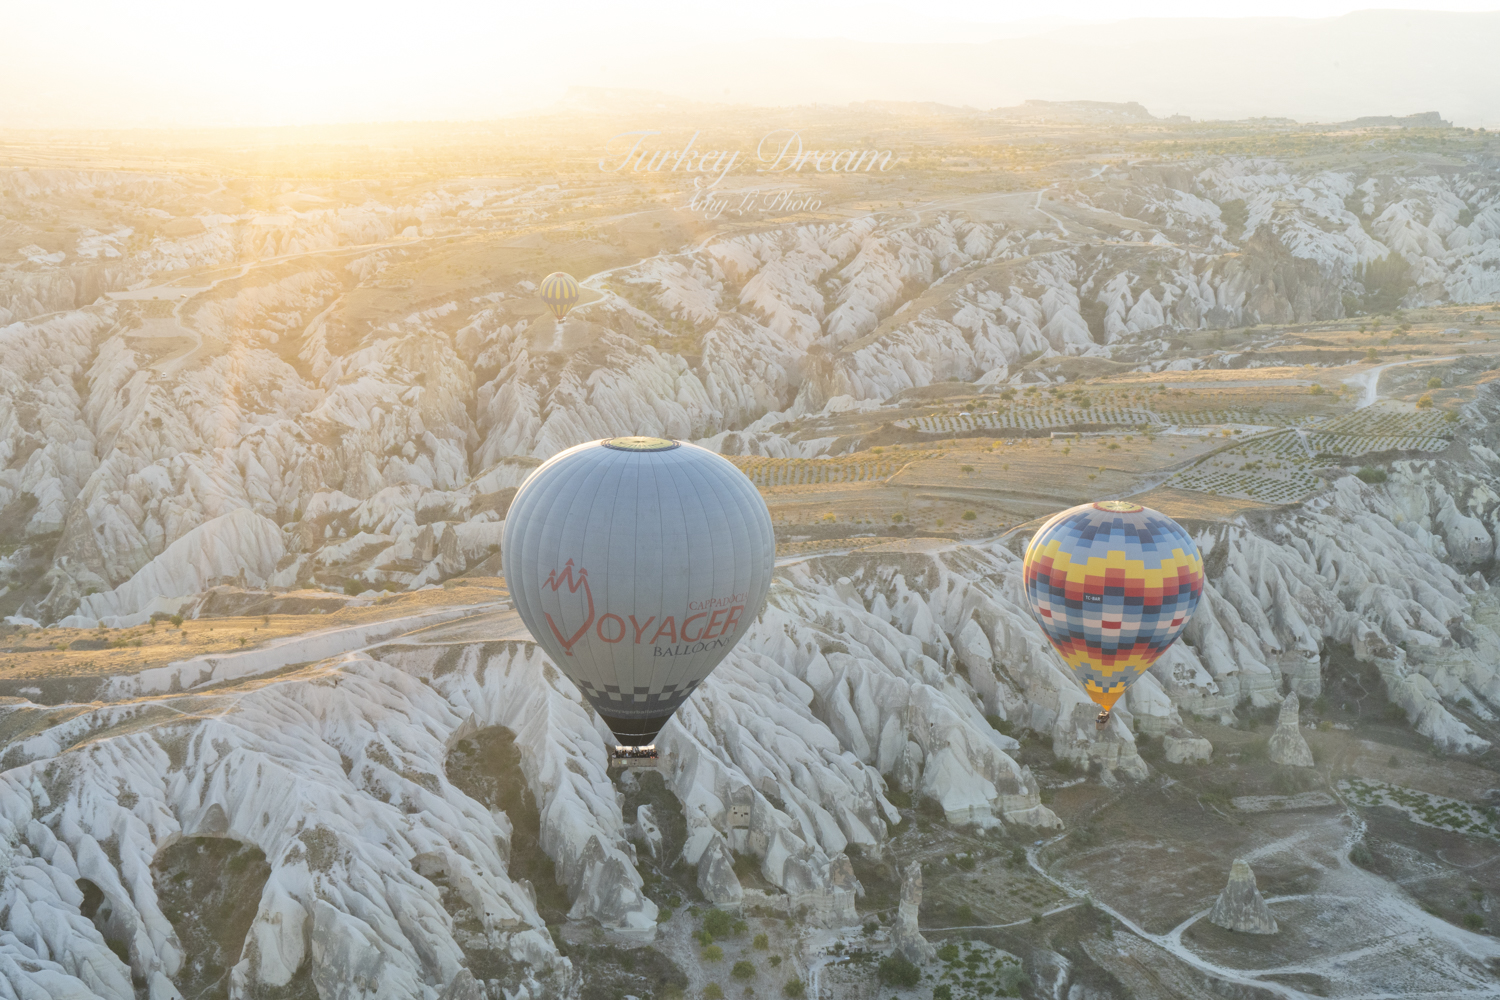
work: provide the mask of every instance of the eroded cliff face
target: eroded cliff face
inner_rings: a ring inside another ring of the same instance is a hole
[[[894,215],[733,237],[602,273],[586,346],[571,349],[521,310],[528,279],[428,300],[369,321],[369,293],[389,291],[412,250],[393,246],[251,270],[155,306],[90,299],[63,263],[93,251],[99,290],[151,281],[156,272],[374,242],[547,192],[456,184],[408,204],[203,216],[195,232],[140,241],[105,233],[6,267],[0,309],[0,582],[26,594],[22,614],[89,627],[202,608],[210,586],[289,588],[313,582],[422,588],[493,559],[512,492],[539,460],[577,442],[618,433],[663,434],[776,456],[826,453],[837,439],[794,440],[776,427],[801,415],[842,412],[947,378],[999,380],[1030,354],[1089,355],[1157,369],[1166,335],[1209,326],[1338,315],[1358,265],[1398,252],[1421,277],[1413,297],[1472,301],[1500,294],[1484,264],[1500,241],[1495,193],[1462,173],[1424,179],[1295,173],[1275,162],[1227,160],[1167,171],[1107,172],[1059,191],[1059,213],[992,220]],[[1015,540],[894,542],[786,565],[757,625],[663,734],[668,784],[686,812],[685,857],[725,899],[734,897],[732,853],[754,857],[762,877],[822,921],[848,918],[857,893],[846,851],[880,848],[897,816],[894,793],[933,800],[952,824],[1056,826],[1006,729],[1043,733],[1058,755],[1095,764],[1113,779],[1146,777],[1135,733],[1163,735],[1202,758],[1183,713],[1217,716],[1320,693],[1331,648],[1372,664],[1417,730],[1448,749],[1474,752],[1488,745],[1448,710],[1462,697],[1482,713],[1500,712],[1500,604],[1485,583],[1500,517],[1500,397],[1483,387],[1442,458],[1396,461],[1380,486],[1339,474],[1309,503],[1233,522],[1192,524],[1210,567],[1204,600],[1185,638],[1132,688],[1105,734],[1023,605]],[[573,917],[645,939],[658,915],[637,866],[633,836],[650,850],[649,819],[626,826],[603,753],[606,735],[570,685],[528,641],[394,641],[380,634],[329,658],[324,636],[268,671],[189,663],[156,678],[124,678],[96,704],[42,706],[22,697],[0,705],[7,745],[0,763],[0,908],[31,931],[0,937],[0,976],[18,996],[132,995],[138,978],[154,1000],[169,998],[184,955],[152,879],[151,860],[181,837],[224,837],[259,849],[271,870],[230,990],[250,997],[309,969],[320,990],[432,999],[457,975],[470,934],[510,957],[527,996],[567,992],[578,971],[557,953],[527,885],[509,875],[510,820],[459,791],[443,770],[450,748],[480,728],[511,729]],[[2,175],[29,198],[77,188],[191,207],[195,192],[181,180],[67,173]],[[110,900],[110,921],[83,918],[82,878]],[[1244,221],[1224,221],[1228,202],[1244,201]]]
[[[32,246],[0,272],[0,531],[23,550],[0,561],[0,584],[29,588],[24,614],[54,620],[79,609],[89,617],[137,610],[129,598],[79,603],[114,590],[160,558],[158,577],[186,569],[179,541],[237,510],[264,520],[263,530],[223,521],[238,557],[194,561],[185,595],[209,579],[329,579],[336,573],[411,586],[419,575],[392,565],[411,558],[390,530],[361,541],[376,559],[275,549],[275,531],[305,537],[317,493],[368,503],[385,490],[416,488],[468,495],[517,485],[527,463],[589,439],[626,432],[694,439],[732,452],[811,456],[842,446],[836,438],[789,438],[785,421],[874,405],[900,391],[957,378],[1000,380],[1024,359],[1053,354],[1098,356],[1156,368],[1173,334],[1204,328],[1341,316],[1344,296],[1364,296],[1359,267],[1397,254],[1412,276],[1407,302],[1480,301],[1499,296],[1500,200],[1483,166],[1417,175],[1297,169],[1273,159],[1220,158],[1189,164],[1107,168],[1049,190],[1047,208],[1014,197],[980,213],[876,214],[844,223],[792,226],[729,237],[599,272],[583,338],[565,338],[528,308],[535,278],[525,267],[502,269],[480,283],[408,295],[424,268],[422,236],[482,225],[497,211],[530,212],[563,196],[554,185],[502,189],[476,181],[453,182],[387,202],[325,203],[283,195],[271,211],[196,179],[103,172],[11,171],[0,174],[2,196],[39,205],[84,199],[99,218],[52,250]],[[195,286],[153,284],[160,273],[234,263]]]
[[[1388,483],[1372,486],[1346,475],[1298,511],[1199,530],[1210,573],[1203,603],[1186,638],[1133,687],[1104,734],[1093,731],[1093,707],[1054,656],[1022,602],[1018,556],[1006,542],[897,541],[781,568],[767,608],[746,638],[663,733],[667,782],[686,814],[685,861],[709,867],[716,893],[734,896],[732,854],[753,856],[763,877],[818,920],[847,920],[858,890],[844,854],[853,845],[878,851],[898,817],[891,790],[933,800],[953,824],[1049,827],[1058,823],[992,718],[1051,735],[1054,751],[1127,779],[1149,773],[1134,747],[1137,731],[1191,739],[1184,713],[1231,715],[1239,706],[1276,704],[1286,689],[1315,697],[1322,682],[1319,655],[1338,643],[1373,663],[1418,730],[1450,749],[1476,751],[1487,745],[1444,707],[1465,696],[1484,713],[1500,709],[1496,601],[1472,567],[1485,558],[1498,502],[1489,485],[1500,464],[1487,444],[1496,399],[1485,393],[1462,440],[1468,460],[1399,463]],[[184,957],[149,871],[152,859],[180,837],[226,837],[262,851],[271,871],[232,983],[236,997],[286,983],[300,970],[334,992],[378,981],[377,995],[432,998],[457,976],[477,918],[489,947],[509,955],[528,996],[566,992],[578,972],[554,950],[529,887],[508,874],[510,821],[456,789],[443,768],[451,747],[481,729],[512,730],[541,816],[541,839],[571,900],[571,914],[637,940],[653,934],[657,912],[636,865],[637,851],[655,850],[650,817],[627,827],[604,755],[605,733],[575,691],[531,642],[451,640],[430,631],[227,688],[225,668],[145,676],[119,689],[123,700],[54,708],[14,700],[0,710],[12,740],[0,776],[0,844],[8,845],[0,899],[35,932],[1,941],[12,982],[121,996],[133,976],[164,998]],[[104,929],[78,916],[80,877],[102,889],[115,915]],[[443,491],[412,491],[408,512],[452,501]]]

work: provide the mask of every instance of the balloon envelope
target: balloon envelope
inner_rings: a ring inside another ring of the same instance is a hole
[[[1056,515],[1039,530],[1028,545],[1022,566],[1026,596],[1049,640],[1085,686],[1094,701],[1108,711],[1123,692],[1178,638],[1197,605],[1203,588],[1203,563],[1192,537],[1172,519],[1152,509],[1120,500],[1079,505]]]
[[[597,441],[564,451],[538,468],[521,486],[507,515],[502,542],[504,572],[519,613],[538,643],[575,684],[624,746],[649,744],[680,705],[744,635],[766,601],[774,562],[774,535],[767,507],[750,480],[730,462],[702,447],[655,438],[630,437]]]
[[[553,272],[543,279],[538,289],[538,296],[555,316],[558,320],[562,320],[580,298],[580,287],[576,279],[564,272]]]

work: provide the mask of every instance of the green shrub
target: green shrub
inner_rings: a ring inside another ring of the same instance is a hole
[[[882,959],[878,966],[877,973],[879,981],[883,984],[901,987],[912,987],[919,983],[921,976],[920,969],[902,955],[892,954]]]
[[[747,981],[755,977],[756,973],[756,969],[750,961],[744,960],[739,960],[733,966],[731,972],[731,976],[737,980]]]
[[[937,949],[936,957],[946,963],[950,963],[958,961],[960,954],[957,944],[953,943],[949,943]]]
[[[1383,483],[1388,480],[1388,474],[1385,470],[1366,466],[1360,469],[1356,474],[1359,479],[1368,484],[1374,484]]]
[[[174,614],[169,619],[174,627],[180,628],[182,626],[184,619],[181,614]]]
[[[1462,919],[1462,924],[1465,928],[1476,932],[1484,928],[1484,920],[1478,913],[1466,913]]]
[[[1310,395],[1320,395],[1325,393],[1324,387],[1319,384],[1314,384],[1308,389]]]
[[[1436,389],[1442,387],[1442,380],[1437,377],[1433,377],[1428,380],[1427,385],[1427,389]]]
[[[1416,404],[1419,409],[1430,409],[1434,404],[1433,400],[1430,394],[1424,394],[1419,399]]]
[[[757,950],[764,951],[769,950],[769,944],[767,935],[763,933],[756,935],[752,942],[752,947]]]
[[[968,521],[976,520],[977,516],[976,512],[972,510],[965,510],[961,516],[963,520]]]
[[[785,983],[783,987],[783,994],[792,1000],[802,1000],[806,995],[806,990],[805,985],[799,978],[793,978]]]
[[[724,994],[722,987],[716,982],[710,982],[705,986],[703,994],[704,1000],[723,1000]]]
[[[1370,867],[1374,862],[1373,854],[1362,840],[1354,844],[1349,853],[1348,857],[1351,862],[1361,867]]]
[[[722,961],[724,954],[722,948],[716,944],[711,944],[702,949],[701,956],[704,961],[711,962],[715,962]]]
[[[717,939],[731,936],[734,922],[733,917],[726,911],[715,908],[709,911],[704,919],[703,930]]]
[[[944,983],[934,987],[932,996],[933,1000],[952,1000],[952,992],[949,984]]]
[[[781,964],[782,960],[781,956],[777,955],[773,955],[768,959],[769,964],[772,968],[776,968]]]

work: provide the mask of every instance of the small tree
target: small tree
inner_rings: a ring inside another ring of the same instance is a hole
[[[1429,409],[1434,405],[1433,400],[1430,394],[1425,394],[1421,397],[1420,397],[1416,404],[1419,409]]]
[[[756,969],[750,961],[744,960],[739,960],[733,966],[731,972],[732,977],[741,981],[747,981],[755,977],[756,973]]]
[[[702,929],[716,939],[729,937],[732,933],[734,921],[732,916],[726,911],[716,908],[709,911],[705,917]]]
[[[705,986],[703,994],[704,1000],[723,1000],[724,994],[722,987],[716,982],[710,982]]]
[[[903,987],[912,987],[919,983],[921,976],[920,968],[900,954],[893,954],[881,959],[877,972],[881,984]]]
[[[803,1000],[806,995],[806,988],[804,983],[798,978],[794,978],[787,981],[783,987],[783,994],[791,1000]]]

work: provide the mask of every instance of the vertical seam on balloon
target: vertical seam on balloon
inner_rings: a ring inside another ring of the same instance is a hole
[[[695,468],[691,471],[700,479],[699,496],[711,499],[717,506],[720,520],[725,523],[726,529],[730,519],[724,507],[723,500],[718,490],[713,488],[714,483],[705,481],[710,479],[712,466],[701,469]],[[718,544],[708,508],[707,500],[704,500],[704,516],[709,530],[708,549],[710,556],[710,597],[717,597],[718,577],[717,569],[718,559]],[[727,652],[715,664],[715,669],[727,656]],[[708,632],[706,623],[702,633]],[[732,551],[732,540],[730,546]]]
[[[742,474],[724,459],[709,464],[708,470],[716,478],[721,489],[720,495],[735,500],[733,516],[728,515],[730,532],[741,544],[731,544],[731,551],[736,553],[743,551],[746,557],[742,566],[737,556],[731,572],[734,576],[731,586],[731,593],[742,584],[737,574],[744,572],[743,585],[745,589],[747,611],[749,595],[754,587],[759,568],[756,564],[755,554],[758,550],[753,542],[753,527],[749,522],[752,512],[735,477],[743,478]],[[748,632],[751,622],[745,619],[740,626],[742,630],[725,655],[725,660]]]
[[[678,460],[686,480],[693,480],[697,488],[687,495],[691,500],[695,501],[702,516],[703,526],[711,538],[711,528],[706,505],[702,498],[702,483],[690,460],[684,456]],[[680,659],[680,664],[674,663],[673,681],[680,685],[686,680],[701,680],[701,678],[687,678],[693,658],[692,654],[686,654]],[[683,617],[684,624],[679,626],[679,638],[682,645],[686,646],[685,624],[691,612],[684,606]],[[711,582],[714,577],[712,540],[708,547],[710,563],[708,576]],[[690,584],[687,594],[689,603],[696,592]],[[692,567],[690,562],[689,567],[690,573],[689,580],[693,579],[691,572]],[[683,510],[686,515],[686,502],[683,502]],[[679,488],[678,493],[680,498],[684,495]],[[674,489],[677,484],[674,478]]]
[[[664,520],[663,487],[663,477],[672,485],[674,477],[670,473],[675,464],[673,457],[677,449],[660,452],[651,453],[653,459],[660,467],[662,474],[653,477],[657,495],[657,511],[658,523],[657,538],[663,554],[662,565],[663,569],[662,580],[658,588],[657,600],[661,607],[664,616],[670,610],[665,603],[667,567],[666,551],[667,539]],[[677,495],[673,485],[673,496]],[[663,677],[663,686],[667,681]]]
[[[613,536],[614,505],[608,499],[618,495],[618,480],[613,491],[608,488],[611,474],[623,475],[625,465],[615,460],[616,453],[601,447],[592,452],[597,457],[594,464],[604,470],[598,481],[600,488],[595,491],[589,517],[585,524],[585,541],[593,519],[594,512],[600,509],[601,497],[604,501],[604,508],[609,517],[609,522],[604,528],[606,543],[602,548],[605,560],[603,576],[607,593],[609,588],[611,547],[608,543]],[[620,681],[613,646],[606,650],[596,643],[590,641],[589,646],[594,676],[591,680],[597,684],[606,680],[604,670],[599,660],[599,654],[607,655],[610,671],[618,687]],[[609,611],[600,603],[600,617]]]
[[[576,479],[585,478],[592,464],[589,460],[590,456],[584,455],[567,472],[566,478],[559,477],[556,486],[543,498],[549,501],[548,508],[552,507],[552,498],[567,491]],[[559,530],[551,553],[553,569],[557,569],[567,537],[566,530]],[[575,488],[562,520],[563,529],[566,529],[573,507],[573,502],[577,500],[578,494]],[[565,668],[566,657],[555,657],[548,651],[549,657],[553,659],[555,665],[567,676],[570,672]],[[545,541],[545,532],[538,534],[537,549],[540,557]],[[571,676],[567,678],[577,687],[577,683]],[[542,603],[540,593],[538,591],[538,604]]]

